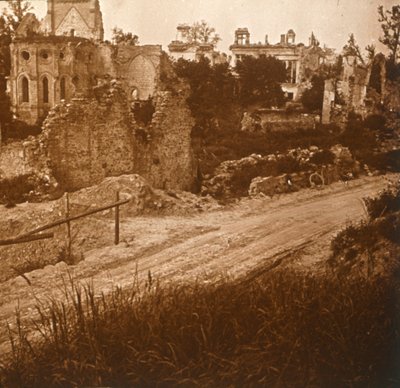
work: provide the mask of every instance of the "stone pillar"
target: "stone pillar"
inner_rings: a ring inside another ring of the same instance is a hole
[[[326,80],[325,82],[325,86],[323,99],[322,120],[322,124],[329,124],[331,120],[331,115],[332,105],[334,104],[335,98],[335,85],[333,80]]]

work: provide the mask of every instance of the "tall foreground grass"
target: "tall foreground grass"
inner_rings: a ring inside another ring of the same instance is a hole
[[[148,284],[146,291],[138,293],[136,286],[128,292],[117,289],[109,296],[96,297],[91,287],[72,287],[65,303],[52,302],[49,309],[38,307],[41,318],[37,329],[38,339],[29,341],[20,324],[13,334],[13,356],[1,370],[2,384],[6,387],[101,386],[125,387],[188,386],[220,387],[225,386],[249,387],[258,386],[382,387],[400,386],[399,367],[399,302],[397,279],[381,278],[351,278],[338,280],[330,277],[299,274],[289,271],[281,271],[250,283],[226,281],[218,284],[155,285]]]

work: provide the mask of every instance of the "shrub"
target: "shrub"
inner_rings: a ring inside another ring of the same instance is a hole
[[[304,107],[310,112],[318,111],[322,111],[323,102],[323,98],[325,85],[325,81],[324,77],[318,75],[314,75],[311,80],[312,86],[309,90],[305,90],[301,98],[301,101]]]
[[[389,188],[383,191],[378,197],[374,198],[365,198],[364,200],[370,219],[374,220],[387,214],[394,213],[400,211],[400,187],[395,187],[393,188]]]
[[[362,121],[353,117],[354,118],[350,119],[345,130],[339,137],[339,142],[350,149],[353,155],[361,162],[368,163],[371,153],[378,146],[376,136],[372,131],[365,128]]]
[[[369,220],[365,221],[358,225],[351,225],[341,232],[331,241],[332,255],[329,261],[334,271],[339,274],[349,276],[350,273],[356,269],[361,269],[366,264],[369,276],[375,271],[382,271],[382,262],[386,261],[391,262],[389,265],[399,268],[398,256],[400,252],[400,205],[399,188],[386,189],[379,197],[364,199]],[[392,250],[394,259],[389,257]]]
[[[310,163],[312,163],[318,165],[328,165],[333,163],[335,159],[335,156],[333,152],[329,150],[323,150],[314,154],[310,159]]]
[[[367,116],[364,121],[364,123],[365,127],[372,130],[376,130],[376,131],[385,129],[386,119],[383,115],[377,114],[374,114]]]
[[[3,134],[4,137],[3,140],[23,140],[31,136],[36,136],[41,133],[42,129],[40,125],[29,125],[21,121],[16,120],[6,125]]]
[[[380,171],[400,172],[400,150],[395,150],[387,152],[374,154],[369,157],[368,165]]]
[[[35,176],[28,174],[13,178],[0,180],[0,203],[10,205],[24,202],[28,199],[29,193],[35,189]]]

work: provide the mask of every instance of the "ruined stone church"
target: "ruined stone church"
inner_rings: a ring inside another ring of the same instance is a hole
[[[133,99],[146,100],[154,94],[161,53],[161,46],[116,46],[103,42],[104,33],[102,16],[98,0],[48,0],[48,12],[44,20],[38,21],[34,14],[26,15],[16,32],[16,37],[11,45],[12,68],[9,80],[9,93],[11,97],[13,109],[18,118],[30,124],[34,124],[41,121],[52,107],[64,100],[68,101],[74,96],[87,96],[101,78],[110,77],[123,79],[126,93]]]
[[[43,133],[34,139],[0,148],[0,169],[5,177],[48,171],[67,190],[75,190],[99,183],[106,177],[128,174],[138,174],[146,178],[151,185],[157,188],[190,190],[196,182],[197,172],[191,144],[191,133],[194,121],[186,102],[187,96],[187,86],[178,84],[175,91],[165,85],[166,73],[174,75],[168,58],[159,45],[132,45],[127,43],[113,44],[104,40],[102,16],[98,0],[48,0],[48,12],[45,18],[40,22],[32,12],[24,17],[10,46],[11,54],[11,72],[8,81],[8,90],[16,118],[29,124],[42,124]],[[13,168],[9,168],[9,160],[13,160]],[[145,114],[137,114],[143,107]]]

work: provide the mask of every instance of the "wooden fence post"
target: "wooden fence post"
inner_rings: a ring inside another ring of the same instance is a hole
[[[71,257],[72,246],[71,229],[71,222],[69,221],[66,222],[67,228],[67,251],[68,259],[72,258]],[[67,191],[66,196],[66,219],[68,220],[70,217],[70,201],[69,194]]]
[[[120,219],[119,211],[119,207],[118,204],[115,208],[115,245],[118,245],[119,243],[119,236],[120,232],[119,217]],[[118,203],[120,200],[120,195],[119,191],[117,191],[116,196],[116,202]]]

